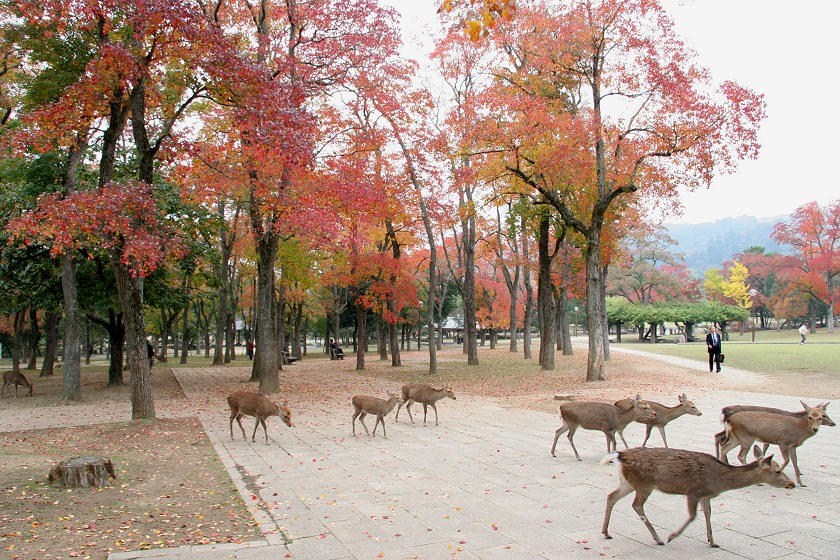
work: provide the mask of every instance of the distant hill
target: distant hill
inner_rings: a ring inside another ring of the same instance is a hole
[[[769,218],[758,218],[750,216],[731,217],[712,222],[697,224],[664,224],[670,236],[678,242],[678,246],[672,248],[673,252],[683,254],[687,265],[696,276],[702,277],[704,271],[713,267],[718,267],[724,262],[731,259],[734,254],[739,253],[752,246],[763,246],[767,252],[789,253],[791,248],[778,245],[770,236],[775,224],[789,220],[788,214]]]

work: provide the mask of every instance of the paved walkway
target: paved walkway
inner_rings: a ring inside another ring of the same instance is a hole
[[[600,533],[606,495],[617,486],[617,466],[599,464],[606,451],[602,433],[579,430],[574,439],[584,461],[576,461],[565,437],[560,438],[556,459],[548,453],[558,417],[540,412],[503,408],[490,399],[466,395],[439,403],[441,426],[408,423],[404,409],[396,423],[393,413],[387,417],[388,438],[350,435],[351,407],[346,396],[293,408],[294,428],[287,428],[275,419],[270,424],[270,444],[230,441],[227,415],[200,411],[200,417],[228,471],[261,526],[265,539],[243,545],[210,545],[162,550],[111,554],[109,560],[160,558],[168,560],[213,560],[225,558],[370,559],[378,558],[461,559],[681,558],[807,559],[840,558],[840,473],[837,433],[827,427],[804,445],[799,461],[807,487],[783,490],[761,486],[728,492],[712,501],[712,525],[719,550],[707,546],[702,513],[679,539],[658,548],[631,508],[632,497],[625,498],[615,508],[610,526],[613,540],[605,540]],[[797,409],[798,398],[721,391],[708,393],[694,403],[706,413],[701,417],[680,417],[666,429],[673,446],[711,452],[712,434],[720,429],[719,409],[727,404],[746,402]],[[653,524],[665,535],[680,525],[686,515],[684,498],[654,493],[645,508]],[[230,375],[230,370],[178,369],[174,372],[189,398],[200,398],[215,376]],[[631,445],[641,443],[643,427],[635,423],[625,434]],[[359,386],[376,395],[386,388],[359,377]],[[704,362],[680,360],[680,365],[706,369]],[[727,375],[753,375],[728,369]],[[294,368],[288,368],[283,375],[294,376]],[[422,408],[414,405],[415,421]]]

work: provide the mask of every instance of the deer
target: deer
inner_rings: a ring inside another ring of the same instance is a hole
[[[456,397],[451,387],[445,387],[440,389],[436,389],[427,384],[417,383],[409,383],[402,386],[402,397],[403,403],[398,405],[395,420],[398,420],[399,413],[404,403],[406,410],[412,423],[414,423],[410,410],[410,406],[415,402],[422,403],[424,410],[424,426],[426,423],[426,419],[428,406],[431,406],[435,413],[435,424],[438,425],[438,415],[436,407],[436,402],[447,397],[456,400]]]
[[[824,416],[822,409],[818,407],[811,407],[800,401],[808,415],[801,418],[787,416],[769,412],[747,411],[738,412],[729,417],[725,425],[725,442],[721,444],[720,455],[722,462],[728,463],[727,453],[740,443],[741,447],[737,457],[744,465],[749,447],[757,440],[764,443],[778,445],[784,461],[782,468],[792,461],[796,482],[801,486],[805,486],[801,481],[796,449],[818,432]]]
[[[637,395],[636,399],[631,398],[626,400],[630,403],[630,408],[625,409],[611,404],[594,402],[578,401],[566,402],[557,409],[564,424],[556,431],[550,455],[555,456],[555,451],[558,439],[564,432],[568,431],[568,438],[577,459],[582,460],[574,444],[573,439],[574,434],[579,427],[589,430],[601,431],[605,434],[607,442],[607,454],[617,448],[615,434],[622,431],[631,422],[642,416],[655,416],[656,414],[646,402]],[[627,447],[626,440],[621,436],[623,444]]]
[[[791,489],[795,486],[772,456],[764,458],[759,448],[754,446],[756,461],[744,466],[736,466],[725,464],[710,454],[699,452],[666,448],[636,448],[608,454],[601,463],[606,463],[617,459],[620,465],[620,482],[618,488],[608,495],[602,532],[606,539],[611,539],[608,529],[612,510],[617,502],[632,492],[636,493],[632,506],[658,545],[665,545],[644,513],[644,504],[654,489],[664,493],[686,496],[689,514],[687,520],[675,531],[669,535],[668,542],[679,536],[695,518],[698,502],[705,516],[707,539],[710,546],[718,548],[714,540],[710,521],[711,511],[711,499],[726,491],[763,483],[779,488]]]
[[[738,412],[747,411],[766,412],[784,415],[793,417],[802,418],[809,414],[806,410],[795,411],[791,412],[776,408],[754,405],[730,405],[722,409],[722,422],[725,424],[730,416]],[[836,426],[835,422],[829,417],[825,411],[829,403],[819,403],[816,407],[821,409],[823,413],[822,425],[832,427]],[[720,447],[726,440],[726,429],[714,435],[716,454],[720,459]],[[770,444],[765,443],[763,446],[763,453],[767,453]]]
[[[645,447],[654,427],[658,428],[666,448],[668,447],[665,431],[665,426],[670,422],[683,415],[688,414],[695,416],[702,416],[702,412],[698,409],[692,401],[688,400],[684,393],[678,397],[679,405],[672,407],[668,407],[657,402],[647,400],[645,401],[656,414],[654,417],[648,416],[644,416],[636,419],[635,421],[646,425],[646,435],[641,447]],[[626,398],[615,403],[615,406],[622,408],[630,407]],[[619,433],[623,441],[623,429]]]
[[[373,432],[374,438],[376,429],[381,422],[383,429],[383,437],[387,439],[384,421],[384,417],[389,413],[399,404],[403,404],[403,401],[398,394],[394,393],[388,392],[388,400],[376,397],[363,395],[354,395],[351,400],[354,407],[354,413],[352,419],[352,432],[354,436],[356,435],[355,428],[355,423],[357,416],[367,434],[371,435],[364,421],[364,417],[368,414],[376,415],[377,419]]]
[[[267,434],[266,419],[270,416],[278,416],[288,427],[292,427],[291,412],[287,400],[280,405],[260,394],[248,392],[235,392],[226,397],[230,408],[230,426],[231,440],[234,440],[233,429],[233,422],[235,418],[247,442],[247,437],[241,421],[242,416],[250,416],[255,418],[256,422],[252,436],[252,442],[255,442],[255,435],[260,423],[264,429],[266,444],[270,443]]]
[[[24,375],[18,372],[13,372],[9,371],[3,373],[3,386],[1,391],[0,389],[0,397],[4,396],[6,387],[8,385],[14,385],[15,389],[15,398],[17,398],[18,386],[21,385],[28,388],[27,395],[31,397],[33,396],[34,385],[28,382],[28,381]]]

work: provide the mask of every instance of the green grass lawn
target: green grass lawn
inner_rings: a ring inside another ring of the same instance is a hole
[[[831,335],[823,329],[807,335],[806,345],[799,345],[800,336],[797,331],[791,330],[778,331],[774,330],[755,332],[755,344],[749,331],[741,335],[737,331],[729,333],[729,340],[723,342],[723,352],[726,357],[724,365],[757,372],[789,372],[834,373],[840,375],[840,327]],[[682,344],[668,342],[653,344],[645,342],[639,342],[635,335],[622,335],[623,343],[617,346],[654,353],[706,361],[708,356],[704,341]],[[672,341],[674,336],[665,336],[666,340]]]

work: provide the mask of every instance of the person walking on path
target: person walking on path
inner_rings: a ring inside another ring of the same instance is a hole
[[[800,344],[804,344],[806,340],[806,335],[808,332],[808,323],[804,323],[800,326],[799,330],[800,336],[801,334],[801,339]]]
[[[254,350],[254,344],[252,340],[248,339],[246,346],[247,355],[249,360],[253,360]]]
[[[713,366],[716,366],[716,372],[721,372],[720,360],[722,345],[721,336],[716,332],[716,328],[713,324],[706,338],[706,342],[708,350],[709,360],[709,369],[711,373],[713,370]]]

